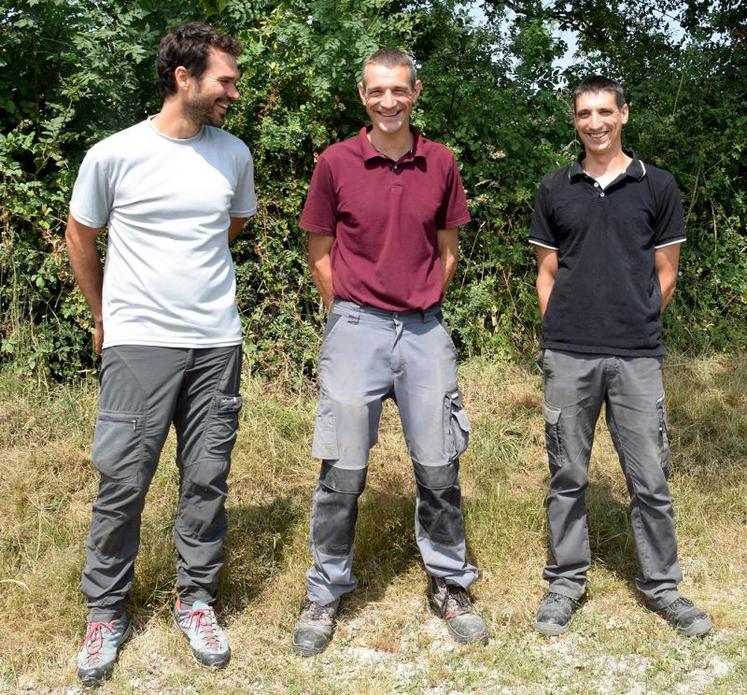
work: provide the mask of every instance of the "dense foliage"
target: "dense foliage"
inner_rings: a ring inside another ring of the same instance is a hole
[[[88,309],[73,282],[65,254],[63,234],[70,190],[83,154],[92,143],[159,110],[153,61],[159,38],[170,25],[197,18],[236,34],[248,49],[240,60],[242,98],[226,126],[252,146],[261,208],[235,246],[239,301],[251,364],[269,373],[313,371],[322,313],[305,265],[305,238],[296,225],[316,155],[328,144],[356,133],[365,116],[354,89],[362,57],[383,44],[411,50],[419,65],[425,88],[414,119],[427,135],[447,143],[458,155],[474,221],[462,231],[462,262],[446,307],[462,354],[528,354],[535,343],[538,322],[533,289],[534,261],[526,239],[534,193],[541,174],[570,160],[578,151],[568,113],[568,86],[595,70],[623,80],[632,106],[624,141],[639,157],[672,171],[680,185],[689,227],[677,297],[666,317],[669,344],[686,351],[742,350],[747,343],[747,196],[745,189],[747,10],[744,3],[659,0],[481,2],[470,7],[447,0],[283,0],[0,0],[0,301],[1,359],[24,371],[66,378],[93,367]],[[579,39],[577,55],[561,61],[569,31]]]

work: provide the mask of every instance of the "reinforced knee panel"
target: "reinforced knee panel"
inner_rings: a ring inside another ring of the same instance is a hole
[[[367,468],[359,469],[341,469],[323,460],[318,487],[314,494],[313,510],[311,527],[312,541],[319,551],[327,555],[336,556],[346,556],[352,548],[357,517],[357,501],[365,486]]]
[[[414,467],[418,496],[417,511],[419,525],[426,536],[436,543],[447,546],[454,546],[464,541],[465,532],[461,504],[461,492],[458,480],[459,463],[457,459],[443,466],[425,466],[415,463]]]

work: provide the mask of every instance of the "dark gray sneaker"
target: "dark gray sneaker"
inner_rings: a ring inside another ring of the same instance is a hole
[[[540,633],[551,636],[558,635],[566,631],[570,625],[572,614],[581,606],[580,602],[569,597],[551,591],[547,591],[540,605],[535,622],[535,627]]]
[[[76,661],[78,678],[84,685],[95,685],[100,683],[111,674],[121,646],[132,635],[132,627],[129,614],[126,610],[109,622],[97,621],[91,621],[87,623],[87,630],[83,645],[78,653]]]
[[[712,623],[708,615],[702,610],[696,607],[691,600],[683,597],[679,597],[671,604],[657,611],[664,619],[677,629],[680,634],[690,637],[705,636],[712,628]]]
[[[295,625],[292,637],[294,651],[298,654],[305,657],[311,656],[321,653],[328,645],[332,637],[335,625],[335,617],[339,604],[339,598],[326,606],[306,599],[298,620]]]
[[[430,607],[437,616],[445,620],[449,634],[458,642],[464,644],[475,642],[487,644],[488,640],[488,633],[484,621],[474,610],[466,590],[460,586],[446,583],[443,579],[429,576],[428,597]]]

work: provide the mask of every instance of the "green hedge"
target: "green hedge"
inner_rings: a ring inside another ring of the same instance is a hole
[[[234,247],[240,307],[251,365],[269,374],[312,375],[323,316],[305,265],[305,238],[296,225],[316,156],[328,144],[356,133],[365,116],[354,86],[362,57],[381,45],[397,45],[415,54],[425,87],[414,120],[428,136],[446,143],[457,153],[474,220],[462,233],[462,262],[445,307],[461,354],[529,355],[536,341],[538,318],[535,306],[533,253],[526,243],[534,192],[542,174],[571,160],[579,150],[568,113],[568,86],[590,71],[603,71],[625,82],[632,110],[625,142],[641,158],[672,171],[679,183],[689,226],[677,296],[666,316],[667,342],[681,351],[743,350],[747,342],[747,258],[744,148],[747,119],[743,106],[747,84],[744,35],[727,29],[741,19],[724,11],[719,3],[660,3],[670,16],[678,16],[681,31],[672,39],[671,20],[651,10],[657,3],[628,2],[616,12],[562,13],[566,3],[483,2],[480,22],[458,2],[212,0],[172,2],[149,0],[27,0],[23,3],[0,0],[0,300],[1,360],[42,377],[73,378],[95,367],[88,312],[71,276],[64,248],[64,227],[71,186],[84,153],[92,143],[159,110],[153,60],[160,37],[169,26],[191,19],[205,20],[238,36],[247,47],[240,61],[242,98],[226,126],[253,148],[260,208]],[[557,60],[566,50],[556,28],[577,30],[581,53],[576,62],[561,69]]]

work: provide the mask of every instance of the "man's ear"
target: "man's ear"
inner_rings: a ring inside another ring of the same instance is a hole
[[[192,76],[188,69],[183,66],[178,66],[174,71],[174,76],[176,85],[178,89],[184,89],[189,88],[190,80]]]
[[[358,83],[358,91],[360,99],[364,106],[366,105],[365,92],[365,86],[363,82],[364,81],[362,81]]]
[[[415,103],[419,97],[421,93],[422,89],[422,83],[419,79],[415,81],[415,86],[413,92],[412,102]]]
[[[622,119],[622,123],[625,124],[628,122],[629,114],[629,108],[626,102],[620,110],[621,115]]]

